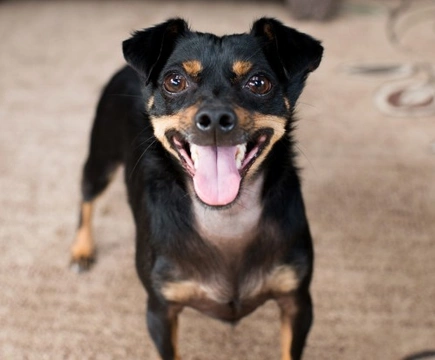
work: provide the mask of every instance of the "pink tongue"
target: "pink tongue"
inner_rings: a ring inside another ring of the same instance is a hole
[[[235,200],[239,191],[241,177],[237,168],[235,158],[237,146],[227,147],[201,146],[197,146],[197,156],[195,174],[193,178],[194,186],[196,193],[203,202],[211,206],[226,205]]]

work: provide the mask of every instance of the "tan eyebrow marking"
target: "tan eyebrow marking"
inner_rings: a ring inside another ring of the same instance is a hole
[[[247,61],[242,61],[238,60],[233,63],[232,71],[237,75],[235,76],[240,77],[246,75],[251,69],[253,65],[251,62]]]
[[[196,60],[190,60],[182,63],[182,65],[187,74],[193,77],[196,77],[203,69],[203,67],[200,61]]]

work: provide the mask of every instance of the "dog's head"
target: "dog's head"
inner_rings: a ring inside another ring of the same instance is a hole
[[[283,138],[291,129],[290,123],[295,103],[301,92],[307,75],[318,67],[322,56],[323,48],[317,40],[286,26],[274,19],[262,18],[254,23],[250,33],[218,37],[211,34],[190,31],[185,21],[181,19],[172,19],[154,27],[137,32],[123,43],[124,56],[130,66],[137,71],[143,83],[146,100],[145,105],[153,126],[155,136],[169,153],[174,155],[192,179],[195,192],[201,201],[210,206],[223,206],[233,203],[240,192],[242,182],[251,180],[260,170],[263,162],[276,142]]]

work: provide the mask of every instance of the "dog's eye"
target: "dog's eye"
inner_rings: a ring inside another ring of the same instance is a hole
[[[165,90],[170,93],[177,93],[181,92],[187,88],[188,86],[187,80],[183,75],[175,73],[173,73],[165,77],[163,84]]]
[[[248,89],[253,93],[257,95],[264,95],[268,93],[271,89],[272,88],[272,84],[269,79],[268,79],[263,75],[257,75],[252,77],[251,77],[248,81],[245,86]]]

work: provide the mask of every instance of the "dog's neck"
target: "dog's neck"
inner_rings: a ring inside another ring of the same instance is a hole
[[[260,175],[242,187],[240,195],[232,206],[228,208],[218,209],[213,209],[204,205],[195,196],[193,202],[193,206],[195,221],[195,227],[199,234],[204,240],[209,242],[225,253],[236,255],[240,254],[247,245],[254,239],[262,210],[261,201],[261,193],[263,185],[263,176]]]

